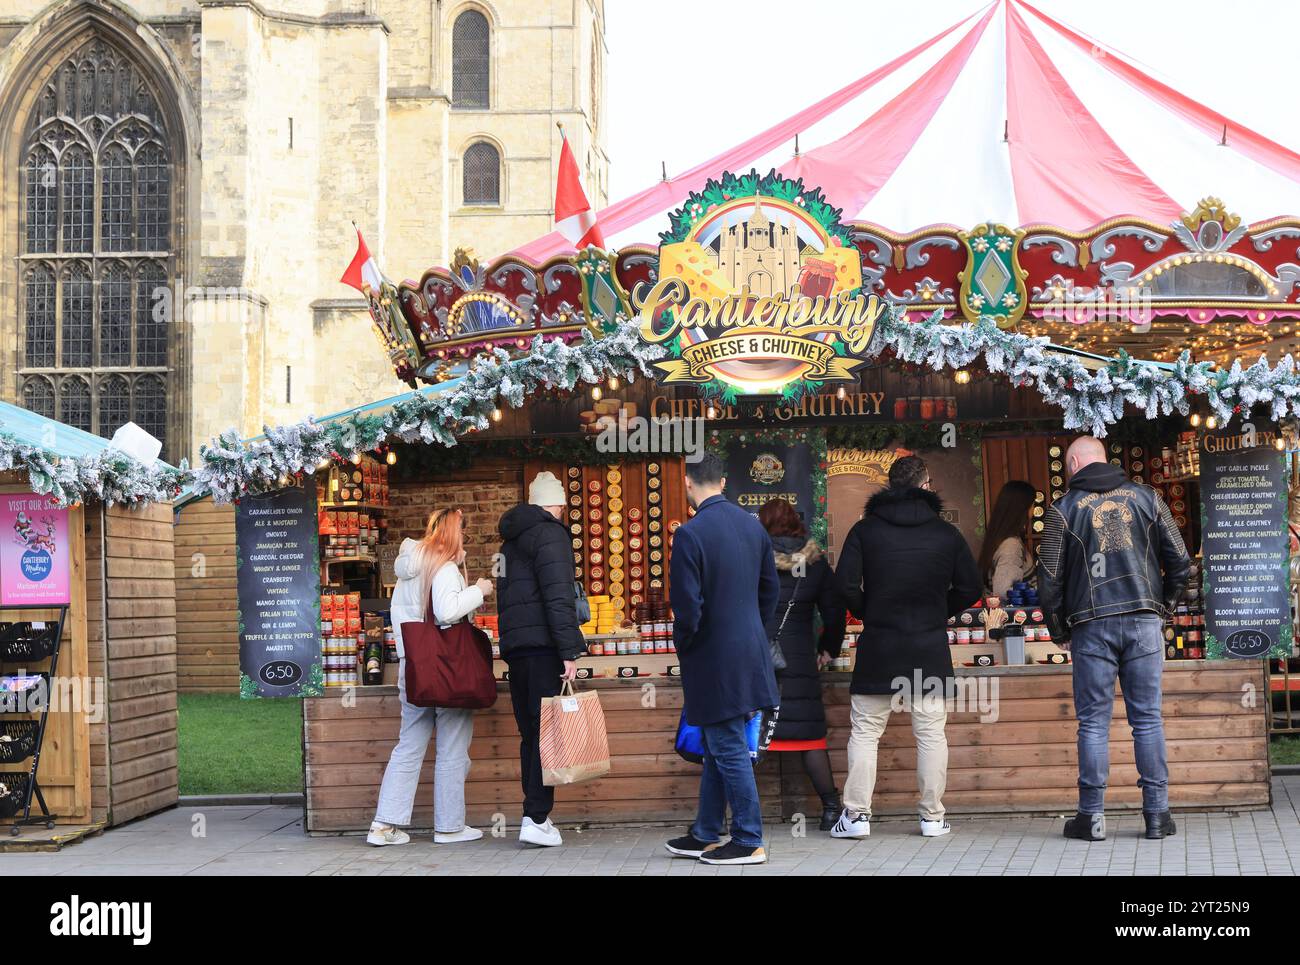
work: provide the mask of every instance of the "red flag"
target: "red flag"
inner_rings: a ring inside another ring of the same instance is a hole
[[[339,281],[365,294],[367,286],[377,292],[381,285],[382,275],[370,252],[358,227],[357,232],[358,247],[353,259]]]
[[[554,214],[556,228],[572,245],[581,250],[591,244],[604,249],[605,244],[596,216],[582,188],[578,164],[562,131],[562,149],[558,172]]]

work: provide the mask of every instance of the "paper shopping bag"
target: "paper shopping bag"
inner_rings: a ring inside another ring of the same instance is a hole
[[[574,693],[571,682],[565,681],[559,696],[543,698],[541,702],[540,753],[544,785],[553,786],[582,782],[600,777],[610,771],[610,758],[603,714],[597,691]]]

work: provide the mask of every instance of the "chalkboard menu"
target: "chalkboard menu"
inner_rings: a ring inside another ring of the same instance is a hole
[[[275,493],[243,496],[236,512],[237,573],[240,643],[241,696],[246,698],[318,696],[323,690],[319,616],[320,612],[316,488],[314,477],[309,476]]]
[[[1288,546],[1286,521],[1287,495],[1282,454],[1273,448],[1271,433],[1259,432],[1252,438],[1244,433],[1219,432],[1206,434],[1201,441],[1202,544],[1208,658],[1214,659],[1289,656],[1292,637],[1287,576]]]
[[[739,444],[730,446],[726,461],[726,498],[755,515],[771,498],[783,498],[791,503],[810,530],[817,513],[813,505],[812,450],[806,442],[788,445],[774,444]]]

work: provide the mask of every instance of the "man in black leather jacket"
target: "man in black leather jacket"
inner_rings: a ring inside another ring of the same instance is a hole
[[[1064,836],[1086,840],[1105,839],[1103,804],[1109,768],[1108,741],[1116,678],[1120,681],[1134,741],[1147,838],[1157,839],[1177,831],[1168,811],[1168,772],[1161,706],[1164,619],[1182,595],[1190,567],[1189,557],[1168,509],[1155,489],[1130,482],[1122,469],[1107,463],[1104,446],[1090,435],[1076,439],[1065,455],[1071,478],[1068,492],[1048,509],[1039,555],[1039,596],[1053,639],[1073,653],[1073,694],[1078,727],[1079,803],[1077,816],[1066,823]]]

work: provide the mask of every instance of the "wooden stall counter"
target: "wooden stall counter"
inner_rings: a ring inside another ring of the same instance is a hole
[[[1076,802],[1076,730],[1071,693],[1071,666],[958,668],[959,689],[966,704],[949,713],[950,764],[945,802],[950,814],[1071,812]],[[1206,809],[1266,807],[1270,802],[1264,667],[1260,661],[1178,661],[1165,664],[1164,702],[1172,807]],[[554,819],[560,824],[687,823],[694,817],[700,767],[683,761],[672,748],[682,704],[680,678],[653,677],[585,680],[578,686],[601,693],[612,759],[611,773],[600,780],[557,789]],[[396,687],[361,687],[350,701],[334,694],[304,700],[306,829],[315,833],[364,831],[373,817],[381,776],[397,735],[399,711]],[[470,823],[484,828],[497,819],[516,827],[520,818],[518,739],[506,684],[501,685],[495,707],[477,713],[466,796]],[[915,749],[907,721],[894,718],[882,738],[875,812],[880,815],[915,813]],[[821,811],[795,755],[770,754],[756,772],[766,821]],[[1112,732],[1109,809],[1135,809],[1141,806],[1132,746],[1121,696],[1117,695]],[[849,725],[849,673],[823,674],[832,761],[838,785],[843,786]],[[432,773],[435,748],[432,744],[422,772],[413,818],[416,830],[432,827]]]

